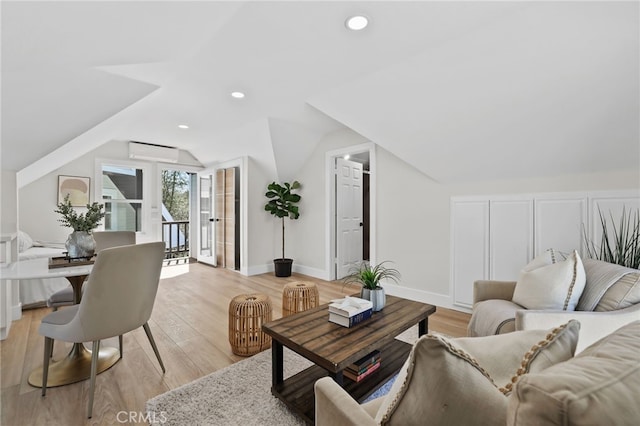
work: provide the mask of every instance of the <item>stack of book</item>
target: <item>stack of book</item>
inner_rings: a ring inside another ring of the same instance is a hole
[[[329,321],[346,327],[352,327],[367,319],[371,318],[372,312],[372,302],[370,301],[354,297],[347,296],[343,299],[333,300],[331,304],[329,304]]]
[[[380,352],[376,350],[347,367],[343,372],[344,376],[356,382],[360,382],[361,381],[379,368],[381,364]]]

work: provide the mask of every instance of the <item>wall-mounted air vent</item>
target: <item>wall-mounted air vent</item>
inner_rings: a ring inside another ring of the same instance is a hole
[[[134,159],[173,163],[177,163],[179,156],[179,150],[178,148],[152,144],[136,142],[129,142],[129,158]]]

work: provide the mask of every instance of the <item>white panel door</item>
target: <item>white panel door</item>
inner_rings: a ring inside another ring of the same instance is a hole
[[[454,304],[470,308],[473,302],[473,281],[481,279],[488,279],[489,219],[489,201],[452,201],[452,255],[451,266],[454,295]]]
[[[363,227],[363,171],[362,164],[337,157],[336,182],[336,238],[337,280],[348,275],[351,269],[362,261],[363,237],[362,231]]]
[[[566,197],[540,198],[535,198],[535,252],[536,256],[551,248],[567,254],[575,250],[583,254],[583,229],[588,230],[587,217],[587,196],[573,196],[567,195]]]
[[[521,200],[502,200],[490,202],[490,271],[489,278],[496,280],[517,280],[521,269],[525,265],[532,259],[533,247],[533,204],[531,199],[523,199]]]

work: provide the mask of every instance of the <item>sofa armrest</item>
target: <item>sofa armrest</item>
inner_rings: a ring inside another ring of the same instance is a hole
[[[349,394],[330,377],[325,377],[318,380],[314,385],[315,393],[315,426],[333,426],[337,425],[346,426],[365,426],[369,425],[374,426],[376,422]]]
[[[518,310],[516,313],[516,330],[547,329],[552,328],[567,322],[571,319],[575,319],[579,321],[581,326],[578,343],[576,350],[576,354],[600,339],[610,334],[619,328],[629,323],[640,319],[640,304],[618,310],[601,312],[589,311],[566,311],[544,310]]]
[[[515,289],[516,281],[481,280],[474,281],[473,290],[473,304],[486,300],[497,299],[508,300],[512,300],[513,294]]]

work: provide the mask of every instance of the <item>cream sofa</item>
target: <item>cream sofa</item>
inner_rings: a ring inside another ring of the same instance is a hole
[[[578,337],[579,322],[571,322],[550,332],[533,330],[476,338],[445,339],[429,335],[419,338],[388,395],[360,405],[329,377],[321,379],[315,384],[316,426],[419,425],[593,425],[636,425],[640,415],[640,321],[629,324],[598,341],[573,358]],[[528,352],[522,350],[537,340]]]
[[[565,323],[570,319],[575,319],[581,322],[580,338],[577,349],[578,353],[586,347],[625,324],[640,319],[640,271],[592,259],[585,259],[583,263],[586,276],[586,284],[575,311],[547,310],[528,310],[512,301],[516,285],[516,281],[501,281],[481,280],[474,282],[473,307],[472,315],[468,329],[468,335],[474,337],[506,333],[516,330],[545,329]]]

